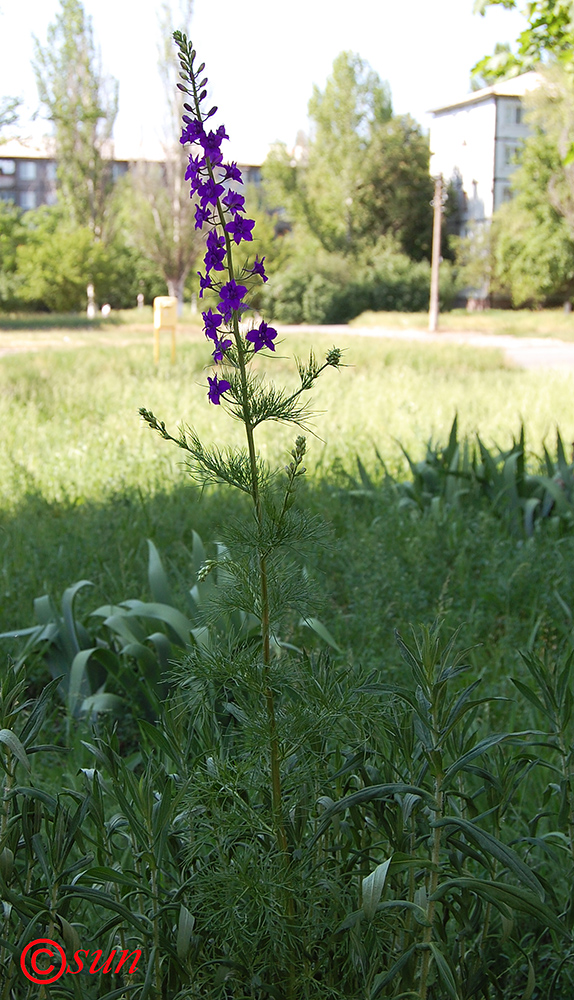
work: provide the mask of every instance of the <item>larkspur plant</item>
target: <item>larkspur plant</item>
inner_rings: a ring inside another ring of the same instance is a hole
[[[305,437],[298,436],[281,486],[256,451],[255,429],[265,421],[274,420],[303,426],[309,411],[301,398],[326,368],[341,366],[341,350],[332,348],[321,365],[311,352],[308,363],[298,362],[300,386],[291,393],[267,382],[250,367],[254,356],[263,350],[274,352],[277,331],[263,320],[246,331],[242,321],[254,285],[267,281],[263,257],[237,266],[232,251],[253,240],[254,222],[245,217],[244,197],[232,185],[242,185],[241,173],[235,162],[224,163],[221,145],[228,137],[223,125],[211,131],[207,124],[218,109],[204,110],[207,78],[201,78],[206,65],[194,68],[196,53],[184,33],[174,32],[181,68],[179,89],[192,100],[184,105],[182,144],[192,144],[197,152],[190,154],[186,177],[197,200],[196,228],[206,232],[205,272],[198,271],[201,299],[207,289],[218,293],[218,306],[203,312],[205,336],[213,343],[213,362],[219,367],[208,378],[208,398],[244,424],[247,448],[235,451],[215,446],[205,447],[192,430],[182,428],[175,438],[154,414],[142,408],[141,415],[163,438],[174,442],[187,453],[191,476],[202,486],[220,483],[230,485],[251,497],[255,521],[244,528],[234,526],[230,547],[238,559],[226,561],[229,606],[254,615],[261,625],[258,646],[252,649],[249,668],[266,707],[268,749],[261,751],[269,761],[271,824],[279,852],[287,864],[291,858],[282,798],[281,749],[276,718],[276,692],[272,674],[273,656],[281,647],[280,637],[295,613],[304,620],[309,617],[308,590],[305,574],[284,561],[286,553],[319,536],[320,526],[294,506],[297,482],[304,473]],[[293,900],[285,900],[286,914],[293,915]],[[222,669],[229,670],[229,651],[222,658]],[[212,676],[218,671],[215,652]]]

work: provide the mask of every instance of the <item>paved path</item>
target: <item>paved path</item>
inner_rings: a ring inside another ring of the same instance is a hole
[[[574,370],[574,343],[551,338],[520,338],[507,335],[492,335],[475,332],[438,332],[434,334],[418,329],[394,329],[371,327],[351,327],[342,325],[324,326],[277,326],[279,333],[289,333],[320,332],[331,336],[344,335],[394,339],[405,341],[409,341],[463,344],[479,348],[484,347],[501,349],[506,360],[518,367],[526,369],[552,369]]]
[[[524,369],[556,369],[574,371],[574,343],[551,338],[520,338],[507,335],[486,334],[478,332],[439,332],[434,334],[418,329],[397,329],[340,325],[321,326],[317,325],[277,325],[279,334],[290,334],[319,333],[328,335],[330,339],[345,336],[373,337],[406,341],[464,344],[479,348],[483,347],[500,349],[509,363]],[[106,339],[96,336],[82,337],[77,331],[46,333],[40,336],[15,333],[11,335],[5,330],[0,337],[0,356],[14,353],[36,351],[54,348],[85,346]],[[122,338],[117,331],[112,338],[108,337],[106,343],[115,346],[126,346],[137,341]],[[141,334],[141,343],[148,343],[148,334]]]

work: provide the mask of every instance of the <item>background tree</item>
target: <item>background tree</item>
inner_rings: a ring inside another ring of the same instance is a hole
[[[117,111],[118,83],[103,77],[93,39],[91,19],[86,17],[81,0],[60,0],[61,6],[55,21],[48,29],[46,46],[42,46],[34,37],[35,60],[34,67],[40,101],[53,125],[58,165],[57,176],[60,200],[71,223],[89,229],[97,236],[102,235],[106,206],[112,184],[110,140]]]
[[[179,70],[176,50],[172,37],[174,27],[183,30],[188,34],[193,5],[192,0],[181,0],[177,9],[164,1],[160,11],[160,30],[159,69],[164,87],[166,115],[161,125],[164,160],[160,163],[141,162],[133,166],[122,187],[121,197],[122,201],[121,218],[128,240],[140,254],[152,262],[166,283],[169,294],[177,297],[181,311],[186,279],[202,246],[201,233],[195,229],[195,202],[191,201],[185,175],[189,155],[179,141],[183,98],[176,86]]]
[[[574,45],[574,18],[572,0],[530,0],[521,5],[515,0],[475,0],[474,11],[484,16],[489,7],[499,5],[507,9],[521,9],[527,21],[527,26],[517,39],[518,46],[517,53],[497,47],[494,55],[485,57],[474,66],[472,72],[492,80],[512,77],[538,67],[540,63],[552,58],[574,69],[573,59]]]
[[[513,199],[495,214],[491,234],[493,278],[498,285],[507,289],[514,304],[550,302],[569,297],[574,291],[574,163],[564,161],[574,127],[574,79],[557,63],[544,70],[545,83],[526,97],[526,119],[533,128],[532,135],[524,142],[520,164],[512,177]]]
[[[316,87],[308,106],[312,132],[306,144],[300,142],[295,159],[291,157],[284,146],[277,146],[264,165],[264,176],[270,202],[283,206],[291,219],[316,238],[325,251],[357,256],[383,236],[396,237],[400,248],[418,260],[428,252],[430,246],[432,185],[428,172],[428,142],[422,135],[419,127],[409,116],[393,117],[389,87],[359,56],[344,51],[337,58],[323,92]]]
[[[17,304],[20,281],[17,271],[17,247],[25,241],[25,230],[22,210],[13,203],[6,201],[0,201],[0,309],[8,310]]]

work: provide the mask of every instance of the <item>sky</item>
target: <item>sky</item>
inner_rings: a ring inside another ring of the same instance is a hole
[[[427,130],[432,119],[429,110],[465,95],[470,90],[470,70],[474,63],[494,50],[496,42],[514,42],[526,23],[521,13],[495,6],[483,17],[472,14],[473,0],[260,0],[195,0],[191,35],[200,60],[206,63],[210,97],[220,110],[212,121],[225,126],[230,137],[228,154],[243,162],[262,163],[271,144],[281,141],[293,148],[298,130],[308,128],[307,105],[315,84],[322,90],[337,55],[344,50],[356,51],[390,86],[395,114],[409,113]],[[162,89],[157,71],[158,20],[159,0],[82,0],[86,13],[91,16],[95,41],[100,50],[103,71],[119,80],[119,111],[114,131],[117,158],[157,151],[163,123]],[[33,68],[33,34],[45,45],[47,28],[60,8],[59,0],[0,0],[0,96],[22,96],[25,101],[20,134],[35,136],[49,133],[49,125],[40,119],[29,121],[39,108]]]

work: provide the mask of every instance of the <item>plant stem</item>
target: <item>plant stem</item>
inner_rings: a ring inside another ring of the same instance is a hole
[[[435,905],[435,901],[429,898],[427,906],[427,915],[428,926],[424,929],[423,942],[424,948],[421,968],[420,991],[420,1000],[426,1000],[428,991],[428,977],[430,966],[431,952],[429,946],[432,940]],[[434,829],[431,859],[433,867],[430,877],[429,892],[429,897],[433,896],[438,887],[439,877],[439,869],[442,829],[436,825]],[[437,806],[434,820],[442,818],[443,810],[443,799],[442,784],[443,778],[442,769],[435,776],[435,795]]]

